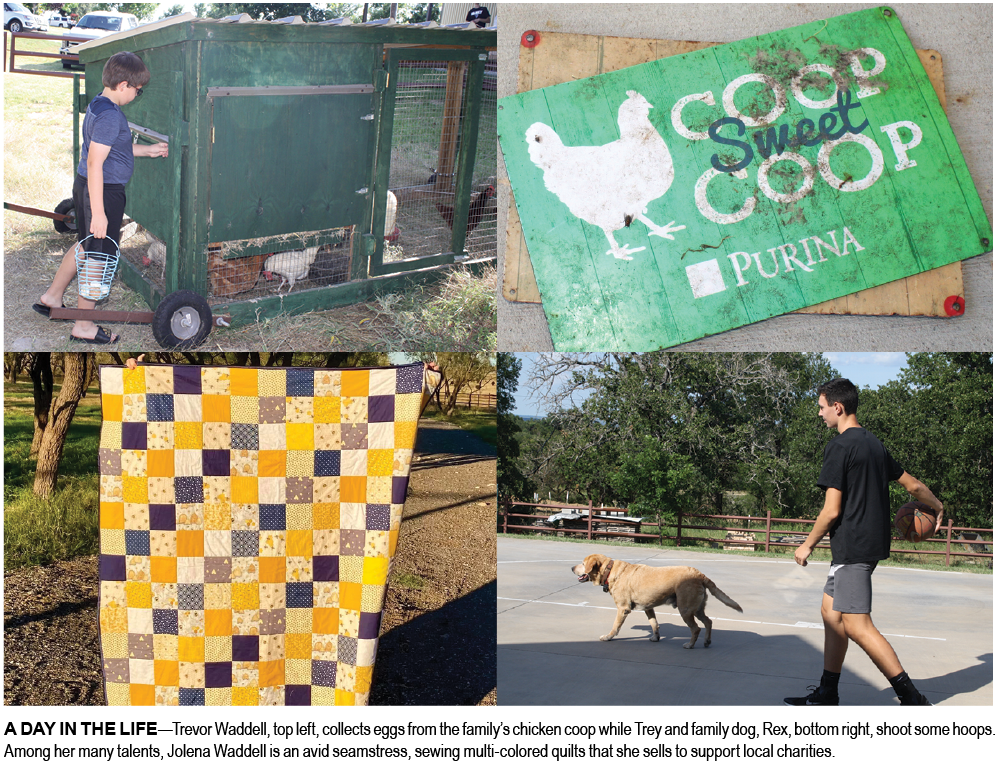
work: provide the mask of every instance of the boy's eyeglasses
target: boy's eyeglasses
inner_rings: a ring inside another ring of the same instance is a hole
[[[136,88],[133,86],[129,85],[129,87],[134,87],[132,88],[136,90],[136,98],[140,97],[143,93],[143,88],[140,87]]]

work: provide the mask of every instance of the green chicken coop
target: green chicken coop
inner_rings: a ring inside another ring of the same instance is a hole
[[[170,143],[169,158],[137,162],[127,190],[126,214],[146,231],[139,245],[122,245],[121,277],[157,311],[153,327],[160,344],[188,348],[202,342],[213,325],[236,325],[281,313],[298,313],[357,302],[379,292],[444,277],[456,261],[475,269],[494,261],[496,250],[495,30],[384,23],[351,24],[343,20],[303,24],[300,18],[258,23],[245,15],[219,20],[197,19],[188,14],[78,47],[86,85],[74,104],[75,119],[102,89],[101,72],[109,56],[128,49],[142,57],[152,76],[142,96],[123,108],[137,141]]]

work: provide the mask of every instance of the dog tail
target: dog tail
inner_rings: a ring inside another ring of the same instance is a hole
[[[708,578],[704,578],[704,585],[716,598],[727,606],[739,612],[743,612],[741,606],[717,587],[715,583]]]

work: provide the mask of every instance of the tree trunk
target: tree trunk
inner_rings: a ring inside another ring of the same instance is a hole
[[[34,432],[30,452],[30,456],[36,456],[40,449],[44,433],[48,424],[54,386],[50,353],[35,353],[29,370],[33,385],[34,409]]]
[[[56,486],[59,466],[69,428],[79,402],[85,392],[92,356],[86,353],[65,353],[64,358],[64,377],[60,393],[52,410],[51,420],[45,430],[38,454],[34,487],[34,492],[38,497],[49,497]]]

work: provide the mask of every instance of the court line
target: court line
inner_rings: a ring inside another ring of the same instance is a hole
[[[806,622],[798,622],[794,624],[719,617],[714,616],[711,620],[760,625],[772,625],[793,628],[803,628],[807,629],[816,628],[823,630],[823,625]],[[579,603],[568,603],[543,600],[512,598],[498,596],[497,600],[515,601],[515,602],[573,607],[579,607],[595,609],[602,609],[616,611],[615,607],[589,605],[585,602]],[[883,634],[889,636],[905,638],[922,639],[934,641],[948,641],[944,638],[897,634]],[[655,611],[659,620],[662,616],[680,618],[679,614],[675,613]]]
[[[708,561],[713,562],[750,562],[768,564],[797,565],[794,560],[777,560],[736,557],[720,557]],[[645,564],[647,560],[653,559],[657,562],[704,563],[703,558],[694,558],[658,559],[651,557],[632,558],[628,559],[616,557],[614,559],[636,564]],[[499,560],[498,564],[511,564],[578,563],[578,558],[568,559],[528,560]],[[880,570],[886,571],[893,570],[926,573],[937,573],[955,575],[966,575],[960,571],[947,571],[919,569],[884,565]],[[822,561],[809,561],[807,566],[829,566],[830,562]]]

